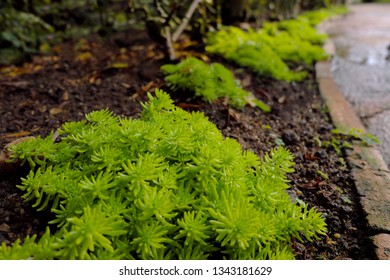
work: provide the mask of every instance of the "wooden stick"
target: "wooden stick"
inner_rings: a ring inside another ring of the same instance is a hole
[[[199,4],[202,0],[194,0],[190,6],[182,22],[175,32],[174,33],[172,37],[172,42],[176,42],[184,30],[187,26],[195,10]]]
[[[167,45],[170,58],[170,60],[172,60],[176,59],[176,54],[173,46],[171,32],[170,33],[170,28],[169,26],[165,26],[165,30],[166,42]]]

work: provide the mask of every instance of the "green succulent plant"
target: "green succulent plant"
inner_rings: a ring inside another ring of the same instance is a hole
[[[59,131],[58,141],[53,141],[51,137],[31,139],[10,146],[12,160],[29,163],[31,170],[18,187],[24,192],[24,199],[31,201],[38,210],[52,211],[54,217],[49,223],[57,226],[56,230],[48,231],[41,237],[31,236],[7,246],[3,243],[0,247],[0,259],[217,259],[293,259],[292,238],[311,241],[326,233],[326,225],[321,213],[303,203],[293,203],[286,191],[288,187],[287,173],[294,171],[291,152],[283,148],[273,150],[263,158],[243,149],[235,140],[223,137],[220,131],[201,112],[189,113],[175,106],[167,93],[157,89],[156,96],[149,95],[149,102],[142,104],[143,110],[138,120],[114,116],[109,110],[95,111],[87,114],[85,120],[65,123]]]
[[[271,46],[267,41],[260,37],[260,34],[253,30],[244,31],[239,28],[230,26],[231,27],[226,27],[215,33],[210,33],[207,43],[206,50],[207,52],[220,55],[228,59],[233,61],[239,65],[247,67],[262,75],[271,76],[278,80],[295,81],[303,79],[307,74],[303,72],[292,72],[287,65],[277,53],[273,50]]]
[[[269,106],[253,97],[251,97],[250,93],[241,88],[237,80],[235,80],[233,73],[221,64],[217,63],[208,64],[194,57],[189,57],[177,64],[167,64],[162,66],[161,69],[166,75],[165,80],[172,89],[188,89],[194,92],[196,96],[202,97],[205,101],[212,102],[219,98],[227,97],[231,105],[239,109],[243,108],[246,104],[254,102],[259,108],[266,112],[270,111]]]
[[[335,8],[304,13],[296,19],[284,20],[277,22],[265,22],[262,28],[258,30],[250,29],[246,31],[236,27],[231,26],[222,28],[218,31],[209,33],[206,49],[207,52],[220,55],[238,64],[249,68],[261,75],[270,76],[278,80],[290,81],[299,81],[306,77],[307,73],[304,71],[294,71],[290,69],[287,63],[292,62],[310,64],[328,57],[326,53],[321,46],[327,38],[326,34],[321,34],[315,29],[315,25],[326,18],[338,14],[346,12],[345,9]]]

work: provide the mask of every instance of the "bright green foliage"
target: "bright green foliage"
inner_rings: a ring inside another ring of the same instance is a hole
[[[106,110],[93,112],[87,115],[84,121],[64,123],[60,131],[60,141],[52,142],[51,137],[26,141],[9,147],[14,160],[23,159],[30,163],[32,170],[18,187],[25,192],[24,198],[33,201],[36,208],[50,210],[55,216],[50,223],[59,226],[55,233],[48,232],[37,242],[35,236],[26,238],[23,245],[18,241],[8,248],[4,243],[0,248],[0,258],[5,259],[220,259],[290,259],[294,257],[291,245],[291,238],[311,240],[325,233],[326,229],[324,218],[314,209],[308,209],[307,205],[293,203],[286,191],[288,187],[286,173],[293,172],[292,154],[283,148],[273,150],[261,160],[252,152],[246,151],[233,139],[223,137],[219,130],[200,113],[189,113],[174,106],[168,94],[157,89],[155,98],[149,94],[149,101],[143,105],[144,109],[139,119],[119,118]]]
[[[226,27],[215,33],[211,33],[208,40],[208,45],[205,50],[211,53],[218,54],[241,65],[252,69],[260,74],[274,77],[279,80],[293,81],[300,80],[306,76],[305,72],[299,73],[291,71],[281,58],[272,48],[269,43],[261,38],[260,34],[252,30],[247,32],[235,27]]]
[[[302,39],[298,36],[293,35],[288,32],[275,29],[272,23],[264,25],[264,29],[258,32],[258,40],[260,40],[267,43],[280,58],[284,61],[290,61],[300,63],[304,63],[309,65],[317,61],[323,60],[327,58],[328,56],[323,48],[320,46],[312,44],[310,41]]]
[[[326,59],[327,55],[321,46],[325,41],[328,36],[318,33],[314,26],[326,18],[346,11],[334,8],[321,10],[317,12],[308,12],[300,16],[296,19],[286,20],[278,22],[268,22],[264,23],[263,28],[256,31],[252,30],[244,31],[236,27],[224,27],[220,31],[209,34],[207,52],[218,54],[241,65],[252,69],[260,74],[274,77],[275,79],[289,81],[299,81],[307,75],[304,71],[298,72],[291,71],[285,62],[292,62],[310,64],[320,60]]]
[[[196,96],[201,96],[205,101],[212,102],[221,97],[227,97],[231,105],[239,109],[245,106],[251,99],[250,94],[239,86],[238,82],[234,78],[234,74],[221,64],[217,63],[213,63],[210,65],[194,57],[189,57],[175,65],[171,64],[163,65],[161,68],[166,75],[165,79],[168,85],[173,89],[188,89],[194,92]],[[271,110],[267,105],[260,101],[256,100],[259,107],[267,112]]]
[[[322,22],[324,20],[328,18],[340,15],[347,14],[348,10],[346,6],[330,6],[332,7],[309,11],[302,14],[297,18],[307,20],[309,21],[310,25],[315,26]]]
[[[309,21],[302,17],[303,18],[287,20],[273,23],[268,23],[264,24],[264,29],[271,35],[277,34],[278,32],[283,31],[287,33],[293,38],[297,38],[303,41],[310,42],[308,43],[320,45],[324,43],[327,38],[327,35],[318,33],[316,29],[311,25]]]

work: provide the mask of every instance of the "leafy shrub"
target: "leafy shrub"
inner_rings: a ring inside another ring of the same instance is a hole
[[[235,27],[226,27],[215,33],[211,33],[209,36],[206,49],[209,53],[215,53],[235,62],[240,65],[250,68],[260,74],[271,76],[279,80],[294,81],[300,80],[305,77],[306,73],[302,72],[300,73],[291,71],[281,58],[261,36],[257,32],[250,30],[247,32]]]
[[[196,93],[194,94],[201,97],[206,101],[212,102],[221,97],[228,97],[231,105],[239,109],[245,106],[251,99],[250,94],[239,86],[238,82],[234,78],[233,72],[231,72],[221,64],[217,63],[213,63],[210,65],[194,57],[189,57],[175,65],[171,64],[163,65],[161,68],[166,75],[165,80],[172,89],[188,89]],[[269,113],[270,109],[266,104],[258,100],[255,101],[261,109]]]
[[[49,208],[56,217],[49,222],[58,226],[56,233],[48,232],[35,243],[36,236],[28,237],[22,245],[18,240],[10,248],[3,244],[0,248],[0,258],[11,259],[149,259],[290,259],[294,257],[291,244],[291,238],[311,240],[326,232],[326,225],[320,213],[304,204],[292,203],[287,192],[286,173],[293,171],[292,155],[282,147],[272,151],[261,160],[252,152],[243,150],[235,140],[228,138],[224,139],[219,130],[200,113],[189,113],[174,106],[167,93],[157,90],[156,97],[150,96],[139,119],[118,118],[107,110],[96,111],[86,115],[86,120],[66,123],[61,128],[59,141],[53,142],[51,135],[44,139],[38,138],[12,145],[10,149],[13,159],[30,162],[31,171],[18,187],[24,191],[24,197],[40,210]]]
[[[320,60],[326,59],[327,55],[321,46],[327,38],[326,34],[319,34],[314,26],[322,20],[326,18],[346,11],[345,8],[333,8],[305,13],[295,19],[264,23],[263,28],[256,31],[252,30],[244,31],[236,27],[224,27],[219,31],[209,34],[206,51],[220,55],[241,65],[250,68],[262,75],[267,75],[279,80],[292,81],[298,81],[302,79],[306,76],[306,72],[302,71],[298,72],[291,71],[285,62],[292,62],[310,64]]]
[[[261,31],[259,31],[259,39],[267,43],[274,50],[282,60],[287,62],[290,61],[298,63],[304,63],[309,65],[317,61],[323,60],[327,58],[328,56],[324,49],[320,46],[312,44],[308,41],[303,40],[297,36],[291,36],[288,32],[284,31],[274,31],[272,36],[265,32],[266,27]]]
[[[284,20],[279,22],[267,23],[264,24],[264,29],[271,35],[277,34],[279,30],[280,31],[284,31],[290,35],[290,37],[297,38],[302,41],[306,41],[312,44],[322,45],[325,41],[327,39],[327,35],[318,33],[316,29],[311,25],[309,21],[303,17],[299,19]]]
[[[298,17],[298,19],[302,19],[307,20],[311,24],[309,25],[315,26],[322,22],[324,20],[328,18],[340,15],[347,14],[348,10],[346,6],[334,6],[336,5],[329,7],[305,12]]]

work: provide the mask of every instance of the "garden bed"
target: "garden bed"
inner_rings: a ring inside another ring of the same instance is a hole
[[[278,145],[283,145],[293,153],[296,171],[288,175],[291,187],[288,191],[292,199],[303,201],[323,213],[328,225],[328,234],[317,241],[310,243],[294,242],[294,249],[298,259],[375,259],[372,242],[369,238],[365,219],[349,168],[333,147],[325,144],[336,137],[331,131],[333,127],[319,93],[313,68],[308,69],[309,77],[301,82],[288,83],[261,76],[223,61],[230,69],[234,69],[244,88],[272,107],[271,113],[264,113],[258,108],[246,107],[242,110],[233,109],[222,99],[212,104],[196,99],[188,92],[174,93],[166,87],[159,67],[167,62],[162,49],[142,32],[133,31],[102,39],[92,35],[86,40],[71,42],[57,47],[53,56],[37,57],[28,65],[3,68],[0,83],[1,116],[0,123],[0,147],[4,148],[7,143],[24,136],[45,136],[60,127],[63,122],[83,119],[85,114],[93,110],[108,108],[117,115],[136,117],[142,109],[140,103],[147,100],[146,93],[161,88],[171,93],[176,105],[188,111],[201,111],[220,129],[224,136],[236,139],[245,149],[249,149],[261,156]],[[0,242],[10,243],[31,234],[43,235],[50,213],[37,212],[21,198],[22,193],[16,187],[25,171],[20,169],[12,170],[2,169],[0,175]],[[210,56],[211,61],[221,60]],[[205,59],[204,53],[197,54]]]

